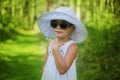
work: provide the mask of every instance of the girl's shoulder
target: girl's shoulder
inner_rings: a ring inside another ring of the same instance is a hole
[[[76,43],[72,43],[69,47],[69,48],[74,49],[76,48],[77,50],[78,46]]]
[[[51,40],[48,42],[50,46],[54,41],[54,38],[53,40]]]
[[[69,46],[77,46],[77,44],[72,40],[68,41],[66,44]]]
[[[47,44],[48,47],[50,47],[54,41],[54,39],[52,40],[50,40]]]
[[[74,48],[78,48],[78,46],[72,39],[69,44],[69,47]]]

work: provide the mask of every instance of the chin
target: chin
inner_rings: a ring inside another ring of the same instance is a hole
[[[64,36],[60,35],[56,35],[56,37],[62,38]]]

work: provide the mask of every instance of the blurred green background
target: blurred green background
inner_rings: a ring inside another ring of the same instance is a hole
[[[77,72],[78,80],[120,80],[120,26],[120,1],[118,0],[0,0],[0,80],[40,80],[41,76],[41,70],[45,56],[45,48],[47,44],[48,40],[46,40],[43,34],[39,32],[37,21],[38,16],[48,11],[53,11],[51,10],[55,9],[60,6],[68,6],[74,8],[77,14],[85,25],[88,31],[88,38],[83,42],[78,44],[79,48],[79,57],[77,63]]]

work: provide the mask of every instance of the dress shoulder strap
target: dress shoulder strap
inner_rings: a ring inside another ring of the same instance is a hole
[[[76,43],[72,40],[71,40],[66,43],[66,48],[68,48],[71,44]]]
[[[48,49],[50,50],[52,44],[54,40],[53,40],[49,42]]]

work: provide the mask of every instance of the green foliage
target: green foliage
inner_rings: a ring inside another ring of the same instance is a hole
[[[80,79],[83,80],[89,80],[87,79],[92,80],[118,80],[120,77],[119,78],[120,72],[120,63],[119,65],[120,59],[119,60],[120,54],[120,38],[119,40],[120,34],[119,36],[120,28],[120,24],[113,24],[115,25],[111,25],[110,28],[104,27],[104,29],[102,29],[94,28],[95,24],[94,26],[89,26],[87,27],[89,35],[87,39],[84,43],[80,44],[79,43],[80,51],[79,49],[80,55],[80,57],[78,61],[78,76],[81,76],[80,78],[78,77],[78,80]]]
[[[41,1],[37,0],[38,1],[34,0],[29,1],[27,0],[22,1],[20,0],[16,0],[18,1],[12,0],[13,1],[7,0],[4,0],[0,1],[0,32],[1,30],[0,35],[1,38],[0,41],[3,41],[9,39],[13,37],[12,35],[14,35],[15,38],[15,35],[13,34],[16,34],[16,28],[28,30],[34,29],[34,25],[37,19],[38,14],[43,11],[45,11],[42,9],[46,7],[44,7],[45,2],[40,0]],[[42,2],[41,8],[40,10],[40,5]],[[15,32],[11,32],[11,30],[13,31]],[[8,37],[5,37],[6,36]]]
[[[44,36],[41,34],[29,34],[34,32],[28,31],[30,32],[26,31],[29,33],[24,32],[24,35],[23,33],[18,35],[16,39],[12,40],[10,39],[5,42],[7,43],[0,43],[0,66],[1,64],[0,68],[1,72],[0,70],[0,80],[34,80],[32,79],[36,80],[40,80],[41,76],[41,71],[44,59],[45,50],[46,44],[45,46],[46,41]]]
[[[41,76],[40,72],[42,67],[45,54],[46,41],[44,36],[41,34],[30,34],[32,33],[30,30],[36,29],[36,25],[34,28],[34,23],[35,24],[40,13],[42,14],[43,13],[47,10],[49,10],[57,7],[61,5],[69,6],[74,8],[77,13],[77,14],[81,19],[85,25],[88,31],[88,36],[87,40],[82,43],[78,44],[79,48],[79,57],[77,63],[77,70],[78,80],[119,80],[120,78],[120,53],[120,34],[119,36],[120,28],[120,1],[114,0],[64,0],[31,0],[1,0],[0,3],[0,66],[0,80],[10,80],[8,79],[15,80],[39,80]]]

